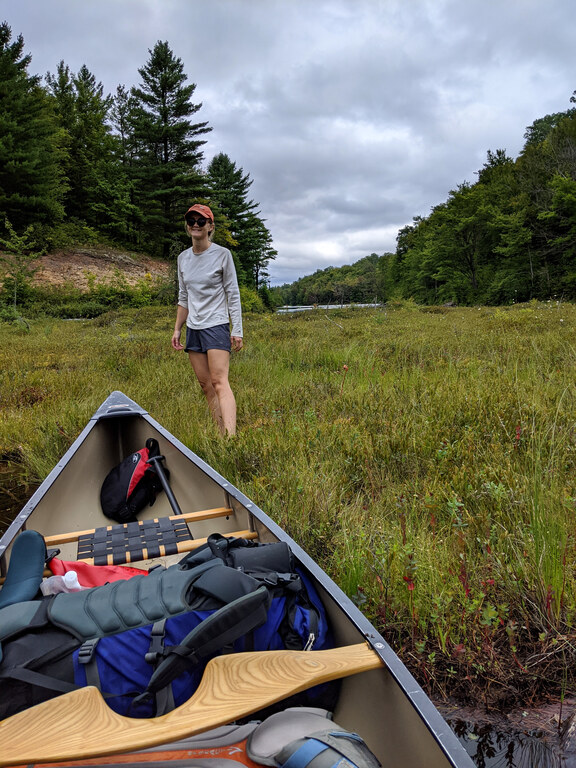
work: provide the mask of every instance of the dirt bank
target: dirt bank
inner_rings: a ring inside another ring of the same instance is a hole
[[[112,249],[89,247],[77,247],[43,255],[36,263],[38,270],[34,276],[34,282],[58,286],[68,283],[83,291],[88,289],[91,282],[110,283],[120,274],[130,285],[134,285],[149,274],[153,278],[168,278],[172,267],[169,263],[156,260],[142,254]]]

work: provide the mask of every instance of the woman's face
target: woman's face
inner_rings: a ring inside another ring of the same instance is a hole
[[[193,240],[203,240],[209,237],[214,227],[213,221],[195,213],[186,218],[188,231]]]

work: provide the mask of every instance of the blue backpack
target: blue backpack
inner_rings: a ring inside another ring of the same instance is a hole
[[[220,563],[256,581],[254,596],[265,594],[265,615],[252,605],[237,607],[232,601],[222,607],[191,610],[178,616],[161,619],[153,624],[101,638],[95,643],[89,641],[74,652],[74,680],[77,686],[97,685],[104,694],[111,694],[107,703],[116,712],[134,717],[148,717],[165,713],[187,700],[197,688],[208,660],[220,651],[239,652],[258,650],[309,650],[330,647],[328,625],[322,603],[312,584],[304,574],[295,570],[290,550],[285,543],[262,545],[241,539],[229,539],[214,533],[205,545],[183,559],[178,567],[184,570],[193,570],[209,564]],[[208,637],[208,648],[199,653],[199,636]]]
[[[291,551],[284,542],[264,544],[212,534],[205,545],[167,569],[154,569],[147,575],[86,590],[13,605],[0,610],[0,717],[6,717],[39,702],[85,685],[97,685],[114,711],[133,717],[149,717],[164,714],[190,698],[198,686],[208,660],[221,652],[282,649],[309,650],[332,647],[331,636],[322,602],[307,575],[295,568]],[[296,701],[314,705],[330,705],[335,687],[330,684],[311,689]]]

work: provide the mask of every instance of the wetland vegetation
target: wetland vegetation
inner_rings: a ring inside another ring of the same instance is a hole
[[[238,399],[239,435],[226,441],[218,438],[185,357],[170,350],[173,308],[149,307],[112,310],[96,318],[70,321],[42,316],[23,323],[0,323],[0,461],[17,469],[24,481],[34,483],[46,476],[111,390],[122,390],[257,503],[306,548],[375,623],[419,681],[436,700],[453,698],[501,709],[521,701],[526,706],[550,695],[561,699],[575,690],[576,545],[573,528],[576,504],[575,346],[576,307],[568,303],[535,302],[504,308],[425,307],[401,301],[376,309],[317,310],[296,315],[247,314],[245,350],[233,357],[230,377]]]

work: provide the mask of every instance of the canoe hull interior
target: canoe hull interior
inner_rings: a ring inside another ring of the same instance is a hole
[[[135,403],[119,393],[114,393],[95,414],[79,437],[26,505],[0,541],[0,561],[5,573],[12,543],[21,528],[37,530],[47,538],[73,531],[83,531],[112,524],[102,514],[99,498],[101,485],[108,472],[126,456],[143,447],[149,437],[157,438],[170,475],[170,485],[183,513],[228,508],[228,513],[189,524],[195,541],[217,531],[226,535],[250,530],[262,542],[287,540],[300,564],[312,577],[323,600],[333,628],[337,645],[353,645],[367,640],[383,659],[382,668],[348,677],[343,682],[334,718],[338,723],[362,736],[384,767],[422,768],[471,767],[472,762],[448,726],[417,683],[384,640],[337,586],[297,544],[249,499],[168,432]],[[153,506],[145,509],[138,519],[153,519],[174,515],[165,493],[161,493]],[[57,544],[63,560],[76,560],[76,541]],[[165,565],[180,559],[179,555],[159,559]],[[136,565],[147,568],[153,561],[143,561]]]

